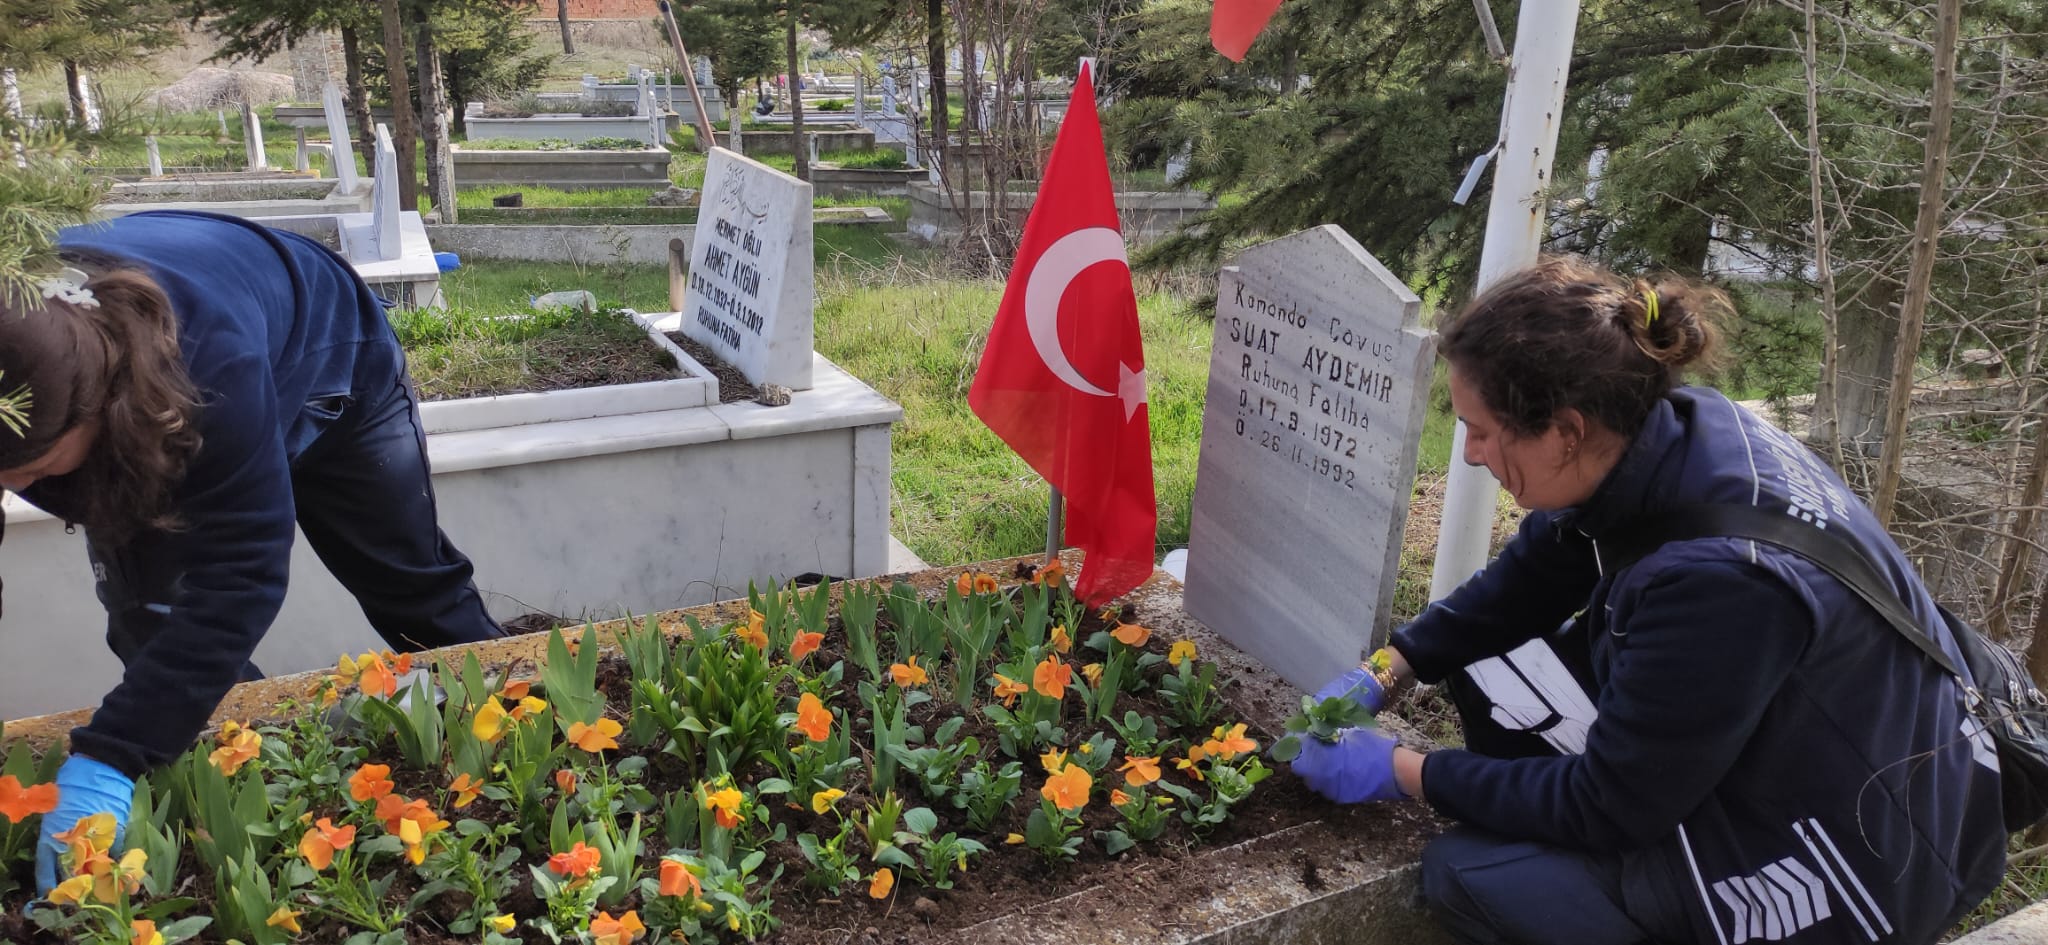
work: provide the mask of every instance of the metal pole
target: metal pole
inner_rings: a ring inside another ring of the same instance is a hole
[[[1063,509],[1063,497],[1060,491],[1055,487],[1050,489],[1050,497],[1046,538],[1046,562],[1049,563],[1056,559],[1061,546]]]
[[[1530,0],[1521,5],[1505,103],[1501,155],[1495,166],[1493,190],[1481,256],[1478,288],[1482,291],[1504,276],[1536,262],[1546,220],[1545,188],[1550,180],[1580,0]],[[1484,467],[1467,466],[1463,461],[1467,429],[1461,421],[1454,432],[1449,477],[1429,598],[1442,599],[1486,563],[1499,485]]]
[[[696,125],[699,150],[707,151],[716,145],[716,139],[695,76],[694,67],[680,34],[671,5],[663,0],[659,4],[670,40],[675,49],[678,61],[678,68],[686,73],[692,102],[696,110]]]

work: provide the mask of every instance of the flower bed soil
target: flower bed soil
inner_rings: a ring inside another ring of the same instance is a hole
[[[608,386],[674,379],[679,366],[631,318],[612,309],[586,313],[568,308],[493,319],[420,309],[400,316],[397,320],[410,371],[424,401],[431,401]]]
[[[1351,861],[1411,861],[1437,822],[1418,804],[1339,808],[1319,800],[1281,766],[1232,808],[1229,819],[1198,833],[1174,817],[1161,837],[1110,857],[1093,832],[1117,827],[1120,817],[1106,802],[1092,801],[1083,809],[1080,855],[1058,864],[1026,847],[1001,843],[1006,834],[1022,832],[1047,776],[1023,749],[1024,788],[986,831],[970,828],[964,811],[923,796],[914,772],[900,772],[896,789],[907,807],[929,806],[939,821],[930,838],[954,831],[987,839],[989,849],[956,875],[952,890],[915,887],[907,878],[886,895],[871,898],[865,872],[875,866],[862,857],[863,877],[835,895],[815,891],[803,882],[806,864],[793,838],[800,831],[829,836],[841,815],[873,802],[866,765],[854,765],[841,783],[847,793],[830,812],[817,813],[798,802],[800,793],[759,801],[790,833],[761,847],[768,857],[758,876],[786,869],[766,886],[780,927],[759,940],[793,945],[979,941],[976,924],[1041,910],[1078,909],[1091,921],[1111,902],[1117,928],[1170,929],[1184,920],[1183,907],[1215,897],[1230,898],[1239,877],[1214,848],[1281,844],[1300,884],[1319,890],[1323,871]],[[1150,684],[1118,698],[1114,716],[1131,709],[1160,723],[1160,738],[1201,739],[1210,720],[1225,726],[1246,718],[1263,754],[1273,736],[1274,703],[1296,698],[1265,673],[1253,689],[1226,685],[1224,704],[1200,727],[1177,721],[1157,682],[1171,670],[1163,659],[1138,669]],[[873,721],[852,696],[860,671],[835,605],[823,645],[801,665],[846,668],[845,680],[825,702],[847,731],[855,755],[866,755]],[[933,700],[909,707],[908,722],[928,726],[955,714],[966,720],[953,744],[972,735],[983,747],[977,756],[1001,763],[998,728],[981,712],[961,714],[935,678]],[[478,941],[477,934],[453,935],[445,928],[468,904],[461,894],[443,894],[412,909],[403,929],[406,943],[425,945]],[[631,746],[599,757],[608,773],[633,754],[649,758],[643,783],[657,798],[697,790],[699,782],[678,758]],[[407,768],[388,737],[372,742],[367,763],[390,764],[397,795],[442,799],[448,773]],[[523,920],[516,933],[494,941],[543,942],[524,920],[547,914],[523,865],[496,906]],[[596,664],[596,688],[613,712],[632,705],[633,669],[618,651],[607,648]],[[178,889],[158,892],[194,900],[180,915],[209,915],[219,907],[188,842]],[[1121,611],[1088,612],[1073,635],[1072,663],[1092,658],[1082,643],[1121,624],[1156,617],[1127,603]],[[68,941],[23,919],[19,891],[0,903],[0,940],[31,945]],[[492,825],[517,822],[518,811],[488,798],[444,815]],[[350,927],[308,914],[300,941],[340,943],[351,935]],[[1078,719],[1068,698],[1063,718],[1070,750],[1099,733],[1116,736],[1107,726]],[[704,626],[747,618],[749,605],[742,602],[697,609]],[[764,756],[732,772],[738,786],[756,786],[777,773]],[[651,877],[670,848],[653,826],[638,861]],[[1198,659],[1221,661],[1225,675],[1244,664],[1203,632]],[[387,901],[403,901],[423,884],[403,863]],[[539,678],[533,659],[500,661],[507,677]],[[1156,632],[1134,650],[1165,657],[1176,641]],[[1097,777],[1099,793],[1123,783],[1112,760]],[[1163,781],[1200,788],[1162,758]],[[691,632],[683,622],[663,617],[658,626],[671,639]],[[638,890],[611,911],[649,908]],[[214,945],[225,941],[215,927],[188,941]],[[886,605],[877,620],[878,637],[893,629]],[[1005,588],[1030,572],[1022,566],[1003,578]],[[934,572],[915,576],[929,596]],[[346,813],[322,807],[302,819]]]
[[[683,331],[667,332],[667,337],[717,378],[719,387],[719,403],[728,403],[755,400],[761,395],[760,389],[749,381],[741,370],[720,358],[707,346],[690,338]]]

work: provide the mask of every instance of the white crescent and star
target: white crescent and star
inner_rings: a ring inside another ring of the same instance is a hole
[[[1119,232],[1106,226],[1076,230],[1060,238],[1039,257],[1028,277],[1023,300],[1028,333],[1042,361],[1059,380],[1080,393],[1120,399],[1128,422],[1145,399],[1145,373],[1119,361],[1117,392],[1101,389],[1082,376],[1067,358],[1059,338],[1060,301],[1073,280],[1090,267],[1111,262],[1129,269],[1123,238]]]

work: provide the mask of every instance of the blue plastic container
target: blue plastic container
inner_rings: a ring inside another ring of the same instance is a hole
[[[439,272],[448,272],[461,268],[461,261],[459,255],[451,252],[436,252],[434,255]]]

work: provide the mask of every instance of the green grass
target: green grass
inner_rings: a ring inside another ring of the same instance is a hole
[[[636,323],[616,311],[561,308],[537,312],[522,304],[441,310],[411,309],[394,312],[392,321],[407,355],[410,371],[424,399],[433,400],[644,381],[661,378],[674,367],[666,354],[650,344]],[[517,313],[517,318],[498,317]]]
[[[467,262],[462,268],[444,275],[440,287],[452,308],[492,312],[527,311],[530,298],[550,292],[584,289],[594,293],[600,306],[622,306],[645,312],[668,311],[668,280],[665,268],[649,266],[603,266],[566,263],[498,262]]]
[[[496,185],[458,188],[457,210],[489,209],[493,198],[513,193],[522,193],[524,206],[530,208],[645,208],[648,200],[656,191],[650,188],[621,187],[596,189],[566,190],[543,186],[502,184]]]

